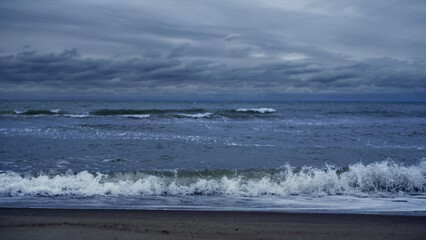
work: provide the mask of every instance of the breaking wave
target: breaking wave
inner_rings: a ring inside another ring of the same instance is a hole
[[[242,108],[234,110],[237,112],[255,113],[263,113],[261,114],[268,113],[272,113],[276,112],[276,110],[272,108]]]
[[[378,162],[366,165],[359,163],[351,165],[345,168],[338,168],[328,165],[322,168],[314,167],[304,167],[298,168],[287,165],[277,169],[244,169],[240,170],[220,169],[192,170],[187,169],[171,170],[149,170],[102,173],[92,173],[85,171],[75,173],[71,171],[59,172],[21,173],[9,171],[0,173],[0,196],[40,195],[45,196],[71,195],[84,196],[130,196],[187,195],[214,195],[251,196],[276,195],[280,196],[293,195],[311,195],[316,196],[341,195],[384,196],[419,194],[424,196],[426,189],[426,160],[422,160],[418,165],[405,166],[389,161]]]
[[[48,110],[44,109],[40,109],[38,110],[32,110],[20,111],[16,110],[9,112],[9,114],[24,115],[51,115],[66,114],[67,112],[58,109]]]
[[[213,114],[208,112],[207,113],[203,113],[189,114],[178,114],[179,117],[194,118],[207,118],[212,116]]]
[[[89,112],[70,112],[57,109],[49,110],[45,109],[33,110],[25,110],[21,111],[19,110],[1,111],[0,114],[7,116],[35,116],[64,117],[77,118],[100,117],[122,117],[138,119],[143,119],[150,118],[154,119],[161,118],[190,118],[194,119],[207,118],[215,119],[219,118],[240,119],[246,119],[268,117],[275,117],[269,113],[275,113],[276,109],[263,107],[261,108],[246,108],[209,110],[201,108],[179,109],[103,109],[93,110]]]
[[[149,118],[150,116],[150,114],[128,114],[124,115],[119,115],[119,116],[131,118],[140,119]]]
[[[138,115],[159,114],[168,114],[183,113],[187,114],[203,112],[206,110],[202,109],[184,109],[180,110],[170,109],[144,109],[140,110],[130,109],[100,109],[102,110],[98,110],[90,112],[91,115],[109,116],[122,115]]]
[[[87,118],[91,116],[87,114],[66,114],[63,116],[73,118]]]

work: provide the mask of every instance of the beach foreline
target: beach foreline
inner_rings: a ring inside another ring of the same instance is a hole
[[[177,210],[129,210],[85,209],[44,209],[22,208],[0,208],[0,239],[343,239],[426,239],[426,216],[377,215],[365,214],[309,213],[259,212],[229,211],[199,211]]]

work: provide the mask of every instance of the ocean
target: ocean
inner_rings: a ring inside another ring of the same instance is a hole
[[[96,208],[108,209],[221,210],[298,212],[368,213],[426,215],[426,103],[338,102],[222,102],[162,101],[2,101],[0,115],[0,207],[61,208],[81,209]]]

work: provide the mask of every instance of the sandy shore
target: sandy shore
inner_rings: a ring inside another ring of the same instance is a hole
[[[53,209],[22,209],[0,208],[0,239],[388,239],[426,239],[426,216],[396,216],[374,215],[340,214],[275,213],[253,212],[166,211],[120,210],[75,210]]]

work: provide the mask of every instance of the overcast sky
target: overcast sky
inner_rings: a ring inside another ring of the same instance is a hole
[[[201,1],[173,0],[169,1],[157,0],[150,1],[122,0],[67,1],[57,0],[1,0],[0,5],[0,98],[134,98],[149,99],[188,98],[285,99],[289,96],[345,96],[392,96],[426,100],[426,0],[383,0],[311,1],[307,0],[287,1],[281,0]]]

